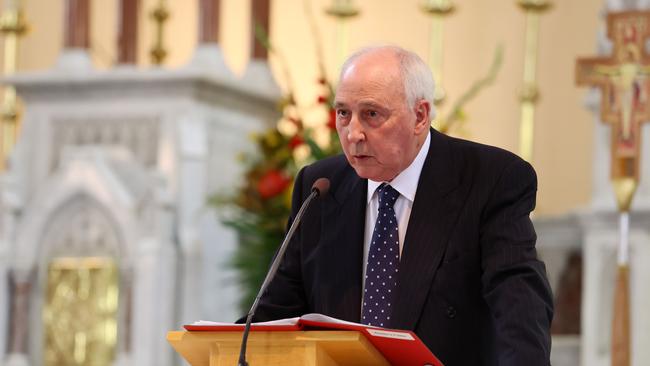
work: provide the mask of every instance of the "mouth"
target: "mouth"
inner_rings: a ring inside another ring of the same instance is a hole
[[[371,158],[371,156],[369,155],[357,154],[359,155],[353,155],[355,159],[359,161],[363,161],[367,160]]]

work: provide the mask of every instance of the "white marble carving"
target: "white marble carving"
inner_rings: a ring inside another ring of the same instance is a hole
[[[214,77],[219,78],[225,81],[235,82],[235,77],[231,70],[227,67],[221,47],[215,43],[199,43],[192,58],[186,67],[189,69],[196,69],[202,72],[210,72]]]
[[[618,237],[616,213],[587,215],[583,216],[585,231],[583,309],[582,315],[583,339],[582,365],[611,365],[610,354],[614,283],[616,276],[616,248]],[[633,214],[631,218],[632,226],[630,234],[631,253],[630,271],[632,358],[632,365],[637,366],[647,365],[650,360],[650,349],[646,346],[650,338],[650,314],[646,311],[650,304],[650,294],[647,290],[647,284],[650,279],[650,268],[646,265],[650,254],[650,213],[646,212],[639,214]]]
[[[208,60],[220,50],[208,47],[198,51],[194,60],[186,67],[176,70],[154,69],[150,70],[122,67],[107,71],[88,69],[83,55],[67,51],[52,71],[18,75],[6,81],[15,85],[26,106],[22,132],[11,159],[11,168],[0,180],[0,306],[0,344],[5,345],[9,324],[2,314],[8,314],[5,274],[10,270],[37,271],[29,306],[28,350],[8,358],[5,348],[0,348],[0,361],[40,363],[42,326],[39,314],[42,303],[43,268],[50,258],[61,256],[105,255],[117,258],[121,274],[120,283],[131,292],[120,305],[119,316],[122,327],[118,329],[120,340],[115,365],[171,365],[175,363],[172,349],[165,341],[165,333],[197,319],[232,321],[239,317],[236,278],[228,263],[236,242],[235,234],[218,222],[213,208],[206,206],[207,197],[217,191],[227,191],[239,181],[242,168],[236,161],[237,153],[250,148],[249,134],[267,127],[278,119],[276,103],[279,93],[266,66],[257,65],[258,72],[244,82],[224,71],[220,60]]]

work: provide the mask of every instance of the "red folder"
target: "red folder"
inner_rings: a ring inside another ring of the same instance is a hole
[[[307,314],[297,318],[285,319],[261,323],[253,323],[250,331],[287,331],[310,330],[351,330],[361,332],[386,359],[393,365],[421,365],[444,366],[414,333],[410,331],[382,328],[344,321],[319,314]],[[200,321],[183,327],[189,331],[243,331],[244,325],[240,324]]]

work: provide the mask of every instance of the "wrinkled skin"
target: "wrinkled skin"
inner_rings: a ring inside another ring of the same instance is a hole
[[[336,126],[344,152],[349,162],[360,177],[378,181],[389,182],[410,165],[426,138],[430,123],[429,115],[431,107],[426,100],[418,100],[411,106],[407,104],[403,83],[399,68],[399,60],[393,52],[381,49],[358,57],[343,73],[335,96]]]

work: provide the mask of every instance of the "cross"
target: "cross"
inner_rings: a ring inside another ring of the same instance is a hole
[[[601,108],[601,120],[612,125],[612,142],[611,149],[612,157],[611,174],[612,178],[632,178],[638,182],[641,135],[641,124],[650,120],[650,56],[646,51],[645,44],[650,35],[650,12],[627,11],[618,13],[610,13],[607,17],[607,37],[613,41],[613,55],[608,57],[579,58],[576,67],[576,80],[578,85],[599,87],[602,91]]]

